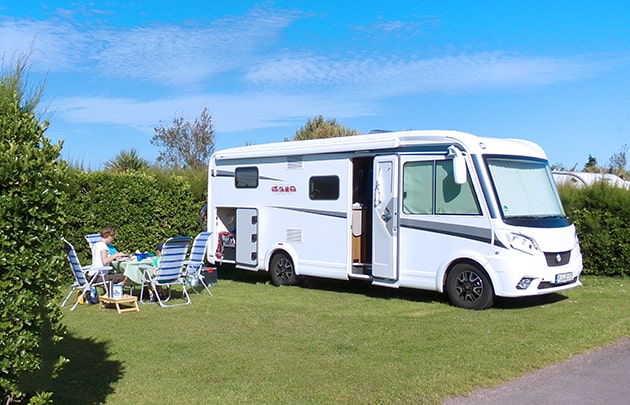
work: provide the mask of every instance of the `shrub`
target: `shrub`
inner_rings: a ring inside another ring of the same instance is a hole
[[[73,243],[83,264],[87,264],[91,261],[85,235],[99,232],[104,225],[113,225],[117,230],[118,235],[114,244],[119,251],[132,252],[136,250],[145,251],[153,251],[158,243],[172,236],[196,234],[199,230],[197,220],[197,213],[200,203],[192,195],[189,182],[184,177],[161,171],[116,173],[111,171],[95,172],[74,171],[70,178],[67,205],[68,225],[63,235]]]
[[[42,364],[41,348],[49,340],[54,341],[62,334],[61,313],[53,298],[61,282],[61,274],[65,260],[58,232],[64,221],[62,201],[62,186],[66,176],[65,164],[59,160],[61,144],[53,144],[43,135],[48,124],[38,122],[29,105],[25,106],[15,77],[6,77],[0,84],[0,310],[0,391],[6,404],[23,395],[19,390],[19,379],[21,374],[38,370]],[[38,398],[45,399],[46,395],[42,394]]]
[[[575,224],[580,241],[584,262],[584,274],[615,276],[630,275],[630,191],[601,182],[585,188],[561,187],[560,194],[567,214]]]

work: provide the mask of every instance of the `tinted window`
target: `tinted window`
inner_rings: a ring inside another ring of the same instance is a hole
[[[309,179],[309,198],[312,200],[337,200],[339,197],[339,176],[316,176]]]
[[[257,167],[240,167],[235,169],[235,188],[258,188],[258,171]]]

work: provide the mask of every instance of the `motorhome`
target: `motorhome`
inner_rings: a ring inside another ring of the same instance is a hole
[[[480,137],[458,131],[404,131],[238,147],[215,152],[209,163],[208,203],[208,228],[212,233],[206,260],[214,265],[229,264],[239,269],[268,272],[275,285],[295,285],[301,276],[348,280],[366,280],[377,286],[431,290],[445,293],[455,306],[472,309],[482,309],[492,306],[496,297],[522,297],[554,293],[581,286],[582,257],[575,228],[564,212],[545,153],[537,144],[523,140]]]

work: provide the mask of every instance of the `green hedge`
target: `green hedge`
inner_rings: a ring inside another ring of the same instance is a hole
[[[54,366],[47,367],[41,356],[41,349],[61,336],[63,329],[60,322],[61,312],[54,298],[63,280],[64,257],[59,235],[64,220],[63,189],[67,167],[59,159],[62,144],[54,144],[44,136],[48,123],[40,123],[32,113],[21,106],[20,94],[6,77],[0,83],[0,399],[5,403],[22,398],[19,387],[19,375],[40,369],[53,370]],[[62,359],[55,363],[60,366]]]
[[[98,233],[103,226],[110,225],[116,227],[117,235],[114,245],[118,250],[131,253],[137,251],[155,251],[156,244],[170,237],[184,235],[194,236],[200,231],[197,217],[201,202],[192,194],[190,183],[185,177],[167,172],[140,172],[120,173],[103,171],[87,172],[75,170],[70,177],[66,209],[69,219],[63,236],[74,244],[83,265],[91,262],[89,247],[84,236],[91,233]]]
[[[601,182],[589,187],[577,188],[567,186],[560,188],[560,194],[567,214],[575,224],[580,241],[583,257],[585,274],[612,276],[630,276],[630,191],[620,188],[611,186]]]

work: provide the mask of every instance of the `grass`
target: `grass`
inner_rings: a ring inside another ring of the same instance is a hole
[[[122,403],[257,404],[384,403],[438,404],[450,396],[466,395],[477,388],[494,386],[534,370],[630,335],[629,278],[583,277],[584,286],[567,292],[534,299],[500,300],[493,308],[483,311],[471,311],[452,307],[440,294],[410,290],[393,290],[352,283],[310,279],[305,287],[275,287],[269,284],[265,275],[233,271],[221,271],[219,283],[212,288],[215,296],[193,294],[193,305],[163,309],[154,304],[143,304],[139,313],[118,314],[114,309],[99,310],[98,306],[79,306],[74,312],[66,311],[68,335],[59,348],[70,361],[56,380],[41,376],[30,382],[29,388],[54,391],[55,403],[72,404]]]

